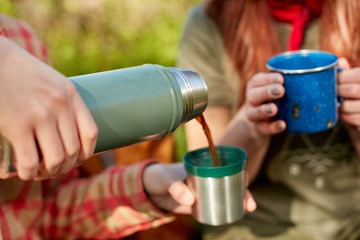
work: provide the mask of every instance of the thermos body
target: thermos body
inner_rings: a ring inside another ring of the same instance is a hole
[[[203,112],[207,104],[207,88],[204,82],[198,74],[192,71],[147,64],[142,66],[85,75],[70,78],[87,105],[99,129],[99,133],[95,152],[99,152],[166,136],[174,131],[177,127]]]
[[[171,133],[181,125],[202,113],[207,105],[207,87],[204,80],[194,71],[149,64],[140,66],[84,75],[69,78],[73,83],[90,111],[98,127],[99,132],[95,151],[96,153],[145,141],[163,137]],[[10,164],[5,164],[6,158],[9,163],[10,144],[4,144],[4,139],[0,143],[0,173]]]

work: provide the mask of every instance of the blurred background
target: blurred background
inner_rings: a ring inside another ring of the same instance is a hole
[[[190,7],[201,2],[201,0],[62,0],[58,1],[52,0],[0,0],[0,11],[5,14],[19,18],[30,24],[47,46],[53,67],[66,76],[72,76],[140,65],[147,63],[159,64],[165,66],[175,66],[179,42],[187,13]],[[184,139],[184,130],[182,126],[174,133],[175,143],[175,157],[179,161],[186,150],[186,143]]]
[[[0,0],[0,12],[17,17],[29,23],[40,36],[48,47],[53,66],[66,76],[71,76],[150,63],[160,64],[166,66],[174,66],[180,37],[183,25],[187,12],[192,5],[201,2],[200,0],[63,0],[59,1],[49,0]]]
[[[1,12],[21,19],[29,23],[40,36],[48,47],[53,66],[66,76],[70,76],[138,65],[146,63],[154,63],[166,66],[174,66],[180,37],[183,25],[187,12],[192,5],[200,2],[200,0],[64,0],[60,1],[42,0],[0,0],[0,7]]]

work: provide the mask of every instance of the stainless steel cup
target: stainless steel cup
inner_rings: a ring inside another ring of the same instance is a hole
[[[221,165],[220,167],[212,167],[211,156],[209,148],[204,148],[189,152],[184,157],[184,162],[187,175],[187,181],[189,186],[196,198],[192,211],[192,215],[194,219],[201,223],[215,226],[232,223],[242,218],[244,214],[243,203],[246,188],[245,181],[245,173],[247,153],[243,149],[232,146],[217,146],[216,150],[218,154]]]

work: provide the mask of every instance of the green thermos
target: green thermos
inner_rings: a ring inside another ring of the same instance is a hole
[[[201,114],[207,106],[207,87],[201,76],[194,71],[149,64],[140,66],[77,76],[68,78],[73,82],[89,109],[98,127],[99,132],[95,152],[100,152],[166,136],[174,131],[182,124]],[[10,170],[11,146],[5,139],[0,137],[0,174]]]

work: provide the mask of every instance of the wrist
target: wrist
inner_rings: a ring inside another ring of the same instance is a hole
[[[150,162],[144,166],[142,173],[141,178],[143,189],[144,192],[148,199],[151,199],[152,192],[151,189],[151,183],[153,179],[153,169],[157,167],[157,163],[159,162],[152,160],[150,160]]]

